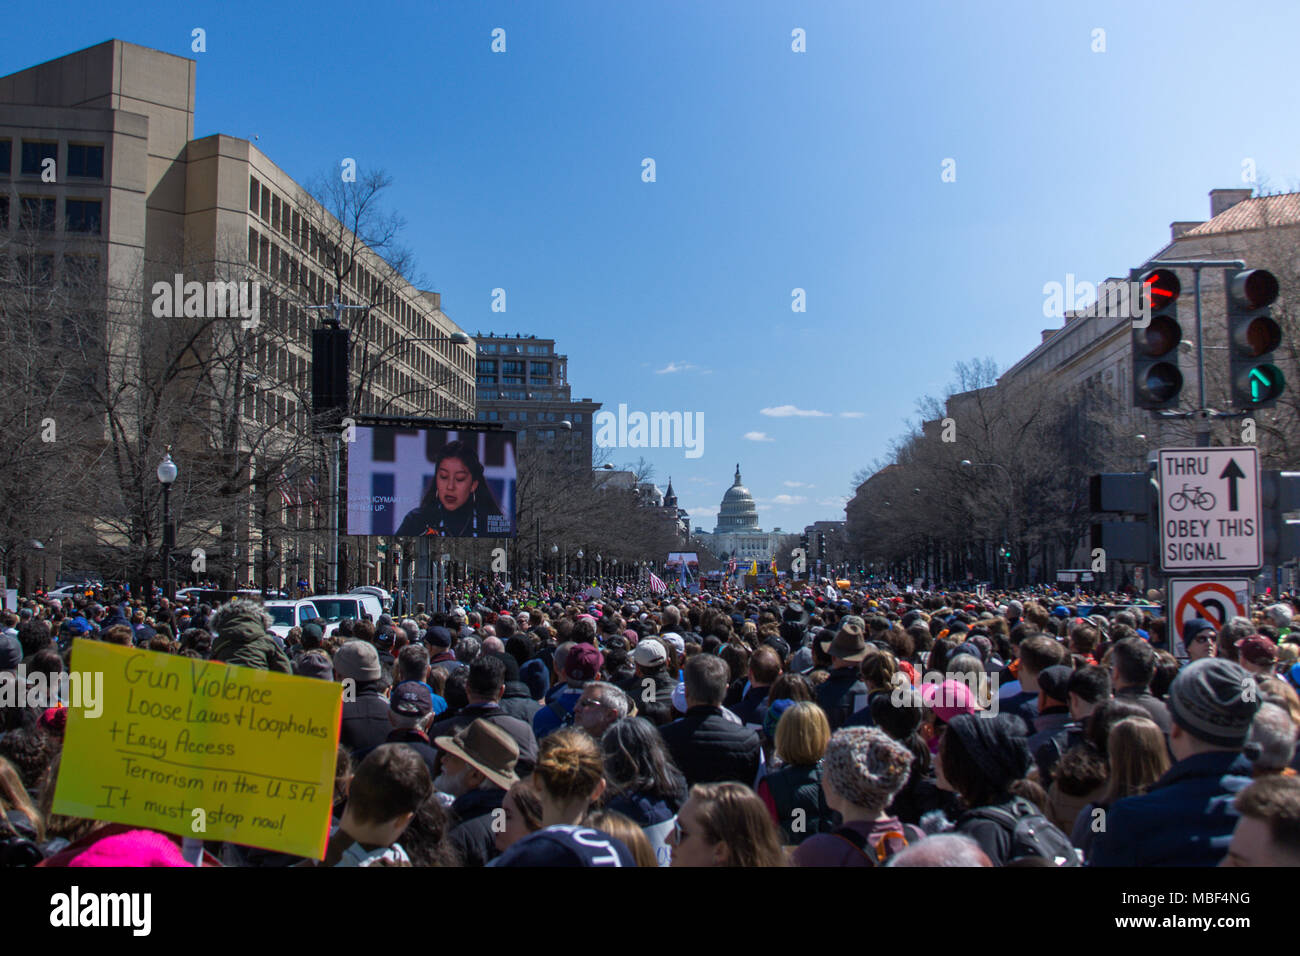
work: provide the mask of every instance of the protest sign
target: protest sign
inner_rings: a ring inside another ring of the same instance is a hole
[[[324,857],[330,822],[342,703],[341,687],[336,683],[80,639],[74,642],[71,660],[75,670],[99,680],[98,713],[87,707],[70,707],[53,809],[56,813],[134,825],[201,839],[232,842],[320,859]]]

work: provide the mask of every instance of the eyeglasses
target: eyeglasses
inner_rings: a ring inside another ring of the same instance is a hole
[[[599,699],[580,699],[575,705],[575,709],[585,709],[591,707],[604,707],[604,701]]]

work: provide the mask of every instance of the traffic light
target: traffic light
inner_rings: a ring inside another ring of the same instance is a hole
[[[316,429],[336,427],[348,413],[349,401],[349,374],[350,330],[341,327],[336,323],[327,323],[312,332],[312,412]]]
[[[1132,347],[1133,394],[1135,407],[1149,409],[1176,408],[1184,380],[1178,366],[1178,351],[1183,332],[1177,320],[1177,302],[1182,285],[1173,270],[1160,268],[1140,274],[1134,269],[1130,274],[1130,281],[1140,281],[1142,302],[1149,305],[1149,314],[1134,322],[1131,329]]]
[[[1273,407],[1285,388],[1284,376],[1273,362],[1272,352],[1281,345],[1282,333],[1279,324],[1272,316],[1270,307],[1278,297],[1279,287],[1276,277],[1265,269],[1225,270],[1226,308],[1232,401],[1236,407],[1247,409]]]
[[[1264,551],[1264,565],[1279,566],[1300,557],[1300,521],[1288,521],[1286,515],[1300,512],[1300,472],[1266,471],[1261,474],[1261,501],[1263,521]]]
[[[1159,565],[1158,541],[1157,497],[1154,492],[1150,476],[1144,473],[1121,473],[1117,474],[1098,474],[1090,476],[1090,510],[1098,516],[1110,514],[1136,516],[1140,521],[1101,521],[1090,525],[1090,547],[1095,559],[1102,558],[1099,570],[1104,571],[1107,561],[1117,560]]]

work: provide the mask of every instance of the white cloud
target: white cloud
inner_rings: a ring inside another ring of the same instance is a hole
[[[818,505],[824,507],[833,507],[838,509],[842,509],[850,498],[847,496],[819,499],[817,502]]]
[[[691,483],[706,485],[714,485],[717,483],[713,480],[701,477],[692,477],[687,480]]]
[[[758,431],[751,431],[744,434],[742,437],[747,440],[759,442],[772,442],[776,440],[766,435],[766,433]]]
[[[667,374],[696,369],[697,366],[687,363],[680,364],[670,361],[668,365],[664,368],[656,370],[655,374]]]
[[[791,488],[810,488],[815,487],[811,484],[796,481],[783,481],[783,486]]]
[[[817,410],[805,410],[793,405],[783,405],[761,409],[760,414],[770,417],[782,418],[787,417],[830,417],[830,413]]]
[[[807,499],[801,495],[794,495],[780,494],[771,499],[770,503],[774,505],[797,505],[805,503]]]
[[[841,412],[841,417],[848,418],[864,418],[866,413],[858,411],[847,411],[845,412]]]

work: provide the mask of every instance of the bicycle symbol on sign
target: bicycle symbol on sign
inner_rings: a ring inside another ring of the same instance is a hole
[[[1209,511],[1214,509],[1216,502],[1214,495],[1200,486],[1191,486],[1185,483],[1182,490],[1171,495],[1168,502],[1168,506],[1171,511],[1180,512],[1190,505],[1196,509]]]

